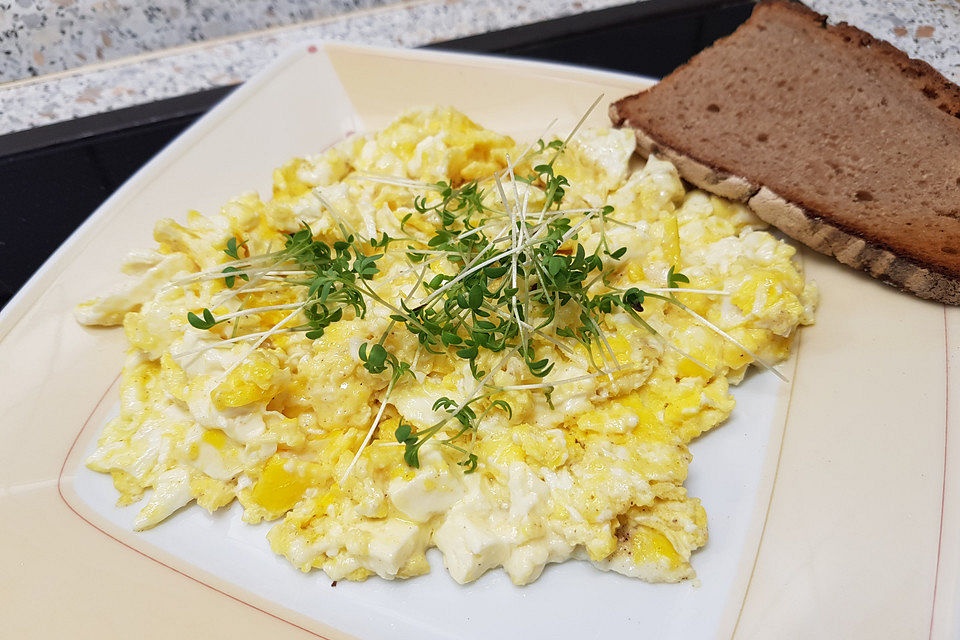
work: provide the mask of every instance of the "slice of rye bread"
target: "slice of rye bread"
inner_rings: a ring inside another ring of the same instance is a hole
[[[775,1],[758,4],[748,21],[648,90],[611,104],[610,115],[614,123],[635,128],[641,155],[655,153],[673,161],[686,180],[708,191],[749,204],[758,216],[814,249],[919,296],[960,305],[960,90],[923,61],[912,60],[893,46],[848,25],[826,26],[825,17],[798,3]]]

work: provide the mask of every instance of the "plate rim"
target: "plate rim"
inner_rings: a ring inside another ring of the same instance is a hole
[[[102,203],[41,266],[15,295],[0,314],[0,350],[6,345],[10,333],[43,296],[43,283],[57,276],[59,263],[70,259],[71,255],[84,247],[83,238],[103,223],[104,211],[155,177],[155,172],[166,162],[166,158],[182,151],[218,123],[237,103],[232,96],[217,105],[185,130]],[[460,61],[466,64],[506,65],[529,69],[538,67],[553,71],[583,75],[585,80],[594,79],[631,82],[650,82],[649,78],[562,64],[519,60],[454,52],[397,50],[386,48],[316,41],[319,46],[345,50],[358,50],[409,59]],[[938,593],[942,577],[938,574],[934,582],[934,604],[940,608],[930,610],[930,636],[934,637],[935,628],[947,638],[944,625],[956,619],[957,601],[938,605],[951,591],[945,588]],[[234,95],[245,99],[253,94],[277,69],[304,54],[306,43],[295,46],[237,89]],[[946,501],[947,490],[956,495],[960,490],[956,461],[960,460],[960,452],[951,448],[944,453],[943,490],[937,501]],[[951,325],[955,329],[952,335],[960,335],[960,309],[943,307],[948,368],[960,366],[960,352],[951,343],[946,328]],[[948,411],[946,418],[946,437],[952,425],[957,428],[957,413]],[[786,444],[781,438],[773,482],[779,477],[780,460]],[[948,580],[957,581],[957,560],[953,558],[953,569],[943,574]],[[947,397],[960,395],[960,390],[949,389],[949,377],[945,380]],[[756,558],[743,598],[747,598],[756,565]],[[941,545],[946,513],[941,511]],[[792,357],[796,358],[804,341],[802,336]],[[955,521],[960,505],[954,505],[951,512]],[[771,486],[768,504],[777,499]],[[763,515],[764,530],[769,519],[769,512]],[[952,583],[941,586],[952,588],[955,595],[958,589]],[[956,448],[957,437],[946,443]],[[754,547],[758,551],[764,540],[759,539]],[[288,610],[284,605],[274,603],[277,607]],[[310,618],[312,623],[325,624]],[[799,367],[798,358],[793,367]],[[789,387],[792,395],[794,383]]]

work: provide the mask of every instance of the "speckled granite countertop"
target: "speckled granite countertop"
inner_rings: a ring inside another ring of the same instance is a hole
[[[626,0],[528,0],[522,3],[506,0],[338,0],[308,3],[303,0],[251,0],[247,4],[216,0],[197,0],[187,14],[174,16],[172,9],[137,9],[147,16],[117,30],[126,37],[99,33],[101,58],[145,51],[172,41],[191,41],[265,25],[274,27],[249,34],[222,38],[0,84],[0,134],[243,81],[272,61],[284,50],[299,43],[324,39],[376,45],[410,47],[623,4]],[[806,3],[835,22],[846,21],[896,45],[912,56],[924,59],[955,82],[960,82],[960,4],[955,0],[810,0]],[[62,52],[52,57],[36,38],[28,43],[18,30],[22,52],[16,64],[7,58],[0,65],[0,79],[30,73],[30,61],[22,61],[23,56],[33,57],[34,71],[66,67],[80,59],[63,51],[82,52],[91,45],[89,33],[50,49]],[[67,14],[76,0],[0,0],[0,40],[12,38],[10,29],[23,29],[23,10],[16,25],[12,7],[39,8],[31,20],[52,22]],[[222,6],[231,3],[245,8],[223,17]],[[94,5],[126,6],[123,0],[111,0]],[[180,20],[176,29],[170,26],[170,20]],[[41,30],[51,40],[57,34]]]
[[[0,79],[7,81],[61,71],[75,67],[217,38],[351,13],[358,10],[398,3],[403,0],[190,0],[183,2],[130,0],[0,0]]]

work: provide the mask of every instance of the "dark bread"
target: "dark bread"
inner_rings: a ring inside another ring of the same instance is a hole
[[[912,60],[895,47],[846,24],[827,26],[825,17],[795,2],[775,1],[758,4],[749,20],[730,36],[719,41],[653,87],[610,105],[613,122],[635,128],[641,154],[658,153],[674,161],[684,178],[709,191],[748,203],[760,217],[815,249],[922,297],[960,305],[960,90],[923,61]]]

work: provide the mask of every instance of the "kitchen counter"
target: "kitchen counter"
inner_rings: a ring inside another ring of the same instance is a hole
[[[621,0],[530,0],[520,3],[503,0],[360,0],[325,3],[335,15],[315,17],[294,0],[259,0],[249,3],[265,13],[272,28],[175,47],[0,84],[0,135],[12,132],[241,82],[260,70],[288,48],[308,41],[331,40],[384,46],[413,47],[626,4]],[[808,4],[835,22],[846,21],[894,44],[912,56],[924,59],[955,82],[960,81],[960,50],[955,44],[960,31],[960,6],[953,0],[808,0]],[[161,13],[152,21],[145,18],[115,31],[125,34],[124,47],[145,51],[172,38],[208,38],[230,28],[242,29],[257,25],[248,6],[242,15],[203,12],[182,16]],[[81,23],[89,18],[69,0],[58,0],[51,5],[44,0],[0,1],[0,30],[0,36],[19,37],[23,56],[30,33],[23,15],[37,16],[26,21],[42,28],[48,19],[70,17],[72,9]],[[91,36],[70,32],[58,43],[56,33],[48,29],[29,55],[34,58],[34,67],[49,67],[48,57],[58,51],[60,66],[88,58]],[[3,79],[30,72],[31,67],[5,60],[0,69]],[[109,56],[103,48],[117,43],[118,36],[100,34],[100,58]],[[677,5],[695,5],[691,0],[678,0]],[[207,0],[206,5],[237,4]],[[72,48],[82,57],[63,55]],[[171,25],[179,18],[184,24]]]

